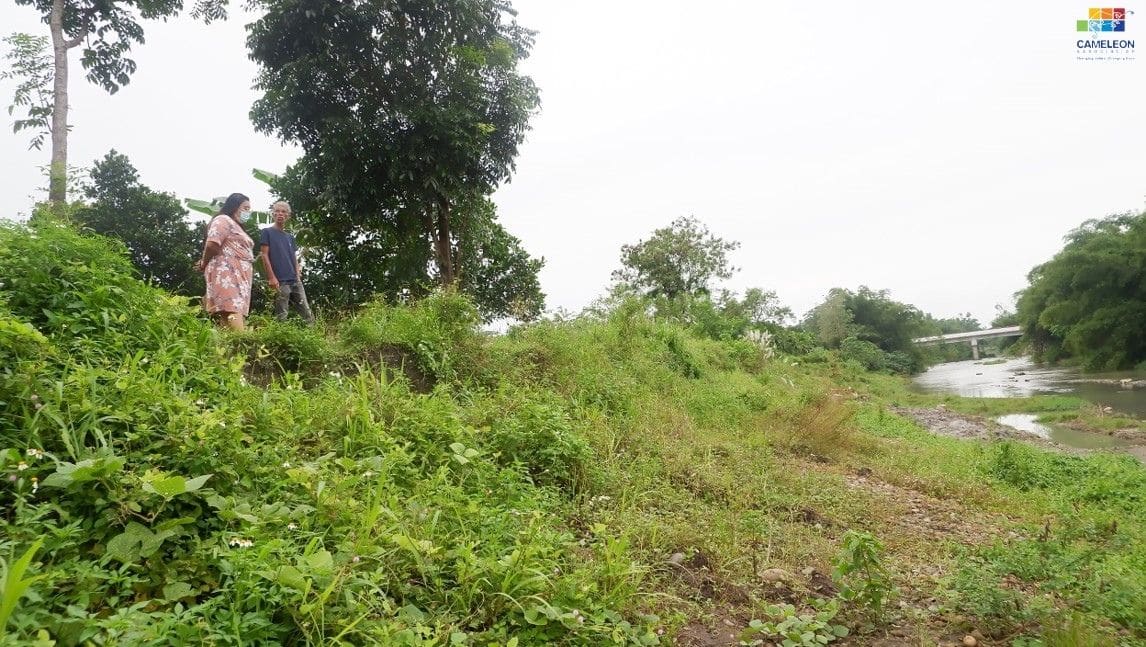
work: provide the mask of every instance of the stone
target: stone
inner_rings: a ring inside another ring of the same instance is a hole
[[[978,644],[978,640],[974,636],[970,635],[966,635],[962,640],[962,644],[966,647],[976,647]]]
[[[685,554],[681,552],[676,552],[671,555],[668,559],[669,564],[682,564],[685,558]]]
[[[767,582],[773,582],[771,583],[790,581],[792,578],[791,574],[782,569],[774,568],[764,570],[760,575],[761,579]]]

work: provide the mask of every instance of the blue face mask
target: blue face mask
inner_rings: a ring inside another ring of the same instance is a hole
[[[238,216],[240,222],[245,222],[249,219],[251,212],[248,208],[247,210],[243,210],[239,211]]]

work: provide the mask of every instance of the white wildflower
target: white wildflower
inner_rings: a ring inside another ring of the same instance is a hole
[[[292,522],[287,525],[287,529],[291,531],[297,530],[298,529],[298,525],[296,523]]]
[[[17,471],[22,471],[27,470],[29,466],[26,462],[22,461],[20,461],[17,466]]]
[[[35,448],[30,448],[25,452],[29,458],[42,458],[44,454],[42,450]]]
[[[32,484],[32,494],[36,494],[38,492],[39,486],[38,478],[33,476],[31,480]]]
[[[288,469],[292,466],[291,465],[289,462],[283,462],[282,465],[283,468]]]

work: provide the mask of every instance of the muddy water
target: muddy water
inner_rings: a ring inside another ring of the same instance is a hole
[[[1060,394],[1077,396],[1101,406],[1109,406],[1118,411],[1141,418],[1146,418],[1146,388],[1123,388],[1122,381],[1146,380],[1146,372],[1084,373],[1072,368],[1048,367],[1036,365],[1028,358],[1008,358],[999,364],[995,359],[946,363],[935,366],[913,380],[913,387],[924,392],[947,393],[969,397],[984,397],[988,398],[1019,397],[1043,394]]]
[[[1050,425],[1037,422],[1037,414],[1008,414],[994,419],[1001,424],[1032,433],[1049,440],[1072,447],[1089,449],[1121,448],[1130,446],[1129,442],[1109,436],[1093,433],[1083,432],[1060,425]]]
[[[1128,383],[1146,379],[1146,374],[1130,372],[1095,374],[1084,373],[1072,368],[1050,368],[1034,364],[1029,358],[1012,358],[1002,361],[993,359],[989,360],[956,362],[937,365],[916,378],[912,387],[923,392],[946,393],[969,397],[999,398],[1051,394],[1072,395],[1135,417],[1146,418],[1146,388],[1130,388]],[[1038,423],[1034,414],[1011,414],[995,419],[1002,424],[1035,434],[1068,446],[1087,449],[1110,448],[1127,448],[1130,443],[1108,436],[1083,432],[1058,425]]]

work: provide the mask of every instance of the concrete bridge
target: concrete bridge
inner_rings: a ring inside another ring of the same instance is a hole
[[[979,351],[978,344],[979,340],[984,339],[1022,336],[1021,326],[1011,326],[984,330],[955,333],[913,339],[913,342],[919,345],[939,345],[954,342],[970,342],[974,359],[979,360]]]

